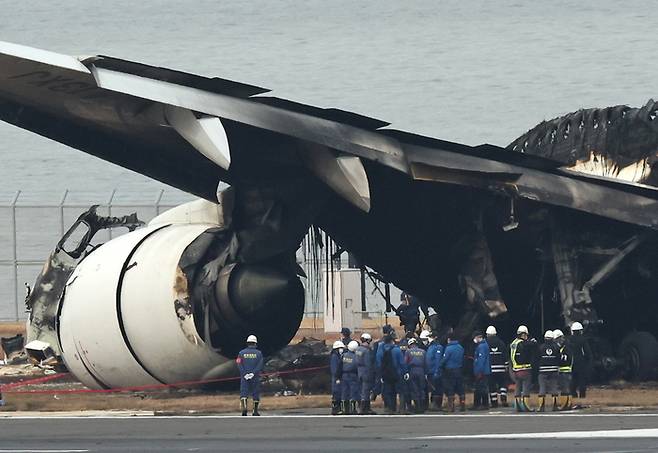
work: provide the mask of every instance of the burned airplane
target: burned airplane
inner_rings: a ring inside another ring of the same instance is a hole
[[[9,123],[151,177],[202,198],[162,214],[146,226],[112,240],[86,254],[69,276],[57,304],[53,331],[66,366],[89,387],[102,388],[217,377],[231,372],[234,356],[249,333],[256,333],[266,354],[272,354],[290,342],[299,325],[304,308],[304,293],[294,253],[310,226],[323,229],[342,247],[383,277],[435,307],[445,325],[454,325],[463,334],[492,322],[504,333],[521,320],[536,329],[582,321],[598,345],[602,361],[614,362],[613,344],[622,344],[622,362],[631,376],[648,377],[658,364],[657,322],[658,312],[658,188],[652,186],[658,173],[655,140],[658,136],[654,107],[586,111],[540,125],[505,149],[489,145],[474,147],[395,130],[387,122],[336,109],[314,107],[266,95],[267,89],[216,78],[208,78],[105,56],[77,58],[6,43],[0,45],[0,118]],[[642,179],[622,180],[630,164],[643,173]],[[231,185],[218,193],[219,182]]]

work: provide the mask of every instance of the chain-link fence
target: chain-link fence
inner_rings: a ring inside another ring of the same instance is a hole
[[[140,220],[147,222],[162,212],[191,198],[179,195],[165,196],[164,189],[149,195],[140,194],[141,201],[124,201],[119,198],[116,190],[105,196],[91,202],[77,202],[73,194],[67,190],[61,194],[58,201],[38,203],[31,202],[18,190],[10,201],[0,206],[0,221],[3,225],[0,229],[0,321],[19,321],[27,317],[24,305],[25,283],[32,286],[45,261],[59,240],[76,219],[93,204],[99,204],[98,214],[105,216],[122,216],[136,211]],[[126,229],[101,230],[94,239],[94,243],[101,243],[126,232]]]

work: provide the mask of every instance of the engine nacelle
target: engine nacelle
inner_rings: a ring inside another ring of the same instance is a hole
[[[287,344],[298,328],[303,310],[303,290],[298,277],[272,263],[253,264],[233,263],[215,266],[215,261],[207,259],[200,266],[204,279],[191,278],[189,259],[211,252],[199,249],[198,244],[205,244],[220,225],[207,216],[194,217],[192,210],[179,207],[163,215],[148,226],[111,240],[89,254],[75,269],[68,282],[60,304],[58,334],[63,360],[70,371],[86,385],[93,388],[106,388],[182,382],[218,377],[236,372],[233,357],[249,333],[256,333],[263,343],[264,353],[270,352]],[[182,223],[170,223],[177,210],[184,213]],[[196,208],[218,207],[202,201],[189,204]],[[217,276],[209,285],[207,276],[210,265]],[[217,253],[217,244],[211,251]]]

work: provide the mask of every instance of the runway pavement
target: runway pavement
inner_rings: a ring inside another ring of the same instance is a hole
[[[0,418],[0,452],[99,452],[122,451],[164,452],[177,451],[234,451],[239,452],[269,451],[339,452],[360,451],[444,451],[461,452],[470,451],[505,452],[532,451],[544,452],[567,451],[610,453],[658,451],[658,414],[570,414],[539,415],[485,414],[410,416],[348,416],[290,415],[251,417],[228,416],[178,417],[153,416],[35,417]]]

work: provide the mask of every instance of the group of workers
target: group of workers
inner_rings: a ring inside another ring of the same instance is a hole
[[[394,329],[389,325],[384,325],[382,339],[373,343],[370,333],[362,333],[359,341],[353,340],[349,329],[343,328],[341,340],[334,342],[330,358],[332,405],[331,414],[336,415],[374,414],[370,404],[379,394],[383,397],[385,413],[422,413],[428,410],[453,412],[466,410],[464,375],[465,350],[451,329],[442,338],[424,329],[417,338],[414,331],[405,329],[405,336],[398,340]],[[572,409],[571,396],[584,398],[591,359],[591,352],[582,334],[583,326],[576,321],[571,327],[572,334],[568,341],[561,330],[547,330],[541,343],[529,337],[527,326],[519,326],[516,337],[509,346],[500,339],[494,326],[489,326],[484,334],[479,331],[473,332],[473,411],[508,405],[507,392],[510,378],[515,384],[515,407],[518,412],[534,412],[529,402],[533,371],[538,375],[539,387],[537,411],[546,411],[546,398],[551,397],[553,411]]]

